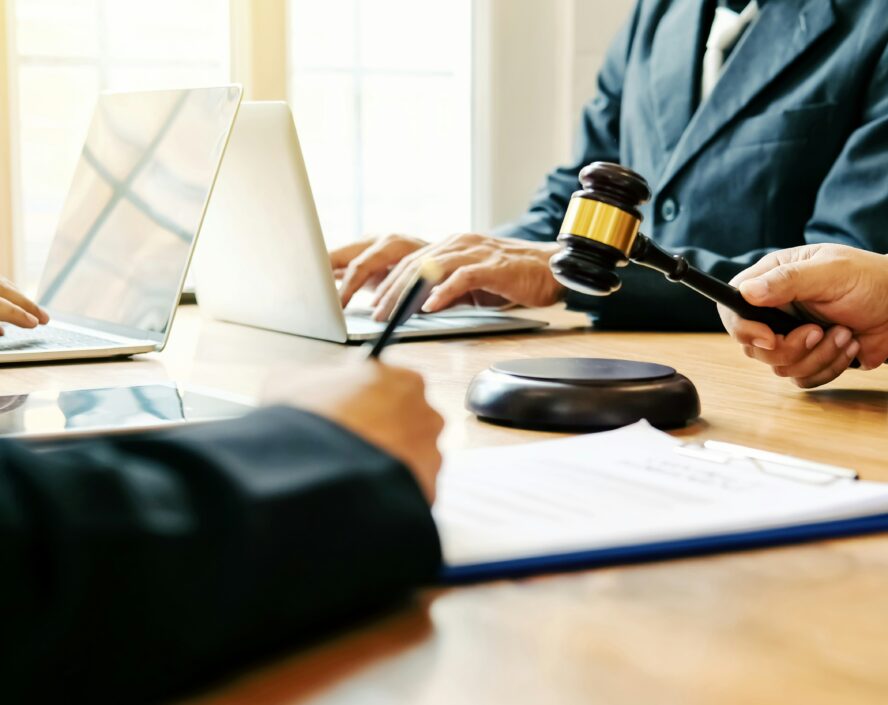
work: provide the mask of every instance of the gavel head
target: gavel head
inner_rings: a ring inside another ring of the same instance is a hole
[[[574,193],[569,204],[558,239],[562,250],[551,259],[550,266],[555,278],[566,287],[587,294],[605,296],[617,291],[622,283],[615,269],[628,264],[643,218],[638,208],[651,198],[651,191],[645,179],[635,172],[616,164],[596,162],[584,167],[580,173],[581,190]]]

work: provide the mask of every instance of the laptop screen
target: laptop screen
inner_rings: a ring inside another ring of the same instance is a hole
[[[141,331],[155,339],[164,337],[174,312],[203,215],[240,100],[241,88],[234,86],[216,88],[102,95],[98,102],[39,286],[39,302],[53,313],[107,324],[110,330]]]

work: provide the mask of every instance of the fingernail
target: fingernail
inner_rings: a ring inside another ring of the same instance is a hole
[[[835,335],[835,343],[839,348],[843,348],[848,344],[852,337],[851,331],[843,328],[838,331]]]
[[[757,299],[764,299],[768,294],[769,288],[766,281],[759,279],[751,279],[741,283],[740,287],[741,293],[747,298],[751,297]]]
[[[29,313],[26,313],[26,319],[32,326],[36,326],[39,325],[39,320],[33,315]]]
[[[753,346],[760,349],[769,351],[774,349],[774,346],[772,342],[764,339],[755,339],[751,342]]]
[[[808,350],[812,350],[822,339],[824,334],[822,330],[818,329],[819,330],[812,330],[807,336],[805,340],[805,345]]]
[[[860,349],[860,343],[857,341],[853,341],[846,349],[845,351],[848,358],[851,359],[855,358],[858,353]]]
[[[426,313],[433,312],[436,301],[434,298],[430,298],[422,305],[421,310]]]

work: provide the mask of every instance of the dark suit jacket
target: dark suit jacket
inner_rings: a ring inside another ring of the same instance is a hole
[[[726,280],[772,250],[809,243],[838,242],[881,252],[888,252],[888,69],[886,3],[873,0],[760,0],[761,14],[734,50],[712,97],[698,108],[702,53],[711,20],[706,0],[639,0],[629,23],[614,42],[600,75],[598,94],[585,108],[574,162],[551,173],[526,214],[516,223],[499,229],[496,234],[550,241],[557,235],[581,166],[596,160],[619,161],[643,174],[656,192],[645,212],[644,231],[663,245],[689,257],[694,264]],[[569,304],[590,310],[602,326],[639,328],[720,329],[713,304],[650,271],[632,264],[622,272],[624,289],[606,300],[570,295]]]
[[[142,702],[202,681],[241,660],[304,637],[328,622],[396,598],[435,575],[441,558],[437,535],[426,502],[407,469],[387,455],[324,419],[290,409],[276,408],[257,412],[242,420],[159,435],[84,442],[69,450],[38,454],[9,441],[0,442],[0,702]]]

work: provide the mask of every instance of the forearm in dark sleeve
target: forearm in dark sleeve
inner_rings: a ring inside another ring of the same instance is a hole
[[[313,415],[280,408],[261,411],[239,421],[164,434],[85,443],[63,453],[35,454],[11,444],[0,444],[0,518],[2,522],[2,653],[6,696],[16,688],[25,702],[62,695],[70,701],[133,703],[177,689],[272,647],[305,638],[324,623],[391,600],[435,576],[441,553],[428,506],[409,472],[400,463],[351,434]]]
[[[833,242],[855,246],[881,253],[888,253],[888,48],[885,48],[881,57],[874,68],[871,83],[863,101],[860,123],[849,137],[818,192],[813,213],[806,227],[805,238],[808,243]]]

